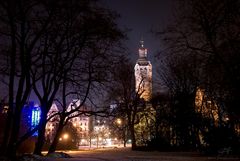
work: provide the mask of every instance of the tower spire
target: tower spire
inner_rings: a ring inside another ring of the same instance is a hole
[[[143,37],[141,37],[140,44],[141,47],[144,48],[144,42]]]
[[[147,61],[147,50],[144,46],[144,41],[142,36],[140,42],[139,55],[139,60],[140,58],[143,62],[143,60]]]

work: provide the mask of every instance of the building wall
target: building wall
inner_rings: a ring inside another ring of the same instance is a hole
[[[89,136],[89,124],[90,126],[89,119],[90,121],[89,117],[81,115],[77,116],[78,112],[74,112],[71,116],[76,116],[76,117],[73,118],[69,120],[70,121],[68,122],[72,124],[74,128],[76,128],[80,140],[78,140],[78,144],[80,145],[82,141],[83,140],[87,140]],[[58,117],[54,117],[47,123],[46,128],[46,134],[45,134],[48,140],[51,142],[53,141],[53,137],[54,137],[57,125],[59,119]],[[78,106],[80,105],[80,101],[76,100],[72,100],[74,101],[70,103],[67,109],[67,111],[73,110]],[[57,106],[55,105],[57,104],[53,104],[48,114],[48,117],[59,111]],[[83,108],[85,108],[84,106]]]
[[[135,67],[135,79],[136,83],[135,84],[136,92],[138,92],[144,100],[149,101],[151,99],[152,91],[152,66],[150,63],[147,65],[142,65],[136,64]]]

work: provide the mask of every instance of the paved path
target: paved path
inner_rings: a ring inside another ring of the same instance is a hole
[[[110,148],[107,148],[103,149],[92,150],[76,151],[68,151],[67,153],[74,157],[73,158],[49,159],[46,161],[240,161],[240,159],[236,158],[222,158],[210,157],[202,156],[197,153],[183,152],[159,152],[155,151],[149,152],[135,151],[131,151],[130,148],[115,148],[108,149]]]

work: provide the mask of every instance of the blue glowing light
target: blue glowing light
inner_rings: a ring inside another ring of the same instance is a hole
[[[40,120],[40,116],[41,112],[39,107],[35,107],[32,109],[31,118],[31,129],[33,129],[39,124]],[[33,136],[37,136],[38,134],[37,130],[33,135]]]

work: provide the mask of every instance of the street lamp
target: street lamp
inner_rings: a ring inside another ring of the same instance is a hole
[[[121,119],[119,117],[116,121],[118,125],[121,125],[122,123]]]
[[[118,134],[119,139],[118,142],[120,146],[120,144],[123,140],[124,146],[125,148],[126,144],[125,146],[126,141],[125,143],[126,136],[126,132],[125,134],[126,130],[126,126],[124,120],[120,119],[122,118],[117,118],[116,120],[116,124],[118,129],[120,132],[119,136]]]
[[[64,135],[63,133],[63,139],[66,140],[70,137],[69,136],[66,132]]]

